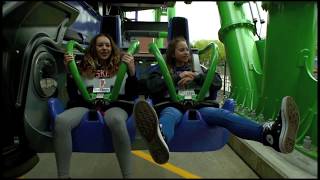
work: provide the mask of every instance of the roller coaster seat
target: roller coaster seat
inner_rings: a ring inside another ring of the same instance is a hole
[[[121,20],[120,15],[104,15],[103,17],[102,15],[101,21],[100,32],[103,33],[109,34],[113,39],[115,43],[116,43],[118,47],[122,47],[122,43],[121,26]],[[110,28],[111,27],[113,28]]]
[[[183,115],[182,119],[179,124],[175,127],[175,131],[174,135],[172,139],[168,144],[169,148],[171,152],[191,152],[212,151],[217,150],[223,147],[228,141],[230,134],[228,130],[222,127],[218,126],[209,126],[202,117],[200,113],[197,109],[187,109]],[[189,41],[188,22],[186,18],[180,17],[174,17],[169,21],[168,36],[169,41],[178,36],[183,36],[186,40],[188,45],[190,44]],[[202,73],[203,70],[200,64],[198,50],[192,49],[192,58],[195,71]],[[222,107],[233,112],[235,103],[232,99],[227,99]],[[209,98],[215,97],[211,100],[216,100],[216,94]],[[213,104],[214,107],[219,108],[219,104]],[[208,93],[206,96],[208,97]]]
[[[196,109],[189,109],[184,112],[182,119],[179,123],[175,128],[175,132],[172,140],[168,144],[170,152],[197,152],[214,151],[219,149],[223,147],[227,143],[230,136],[230,132],[226,129],[222,127],[218,126],[209,126],[203,118],[199,111]],[[226,99],[222,107],[224,109],[234,112],[235,101],[232,99]],[[158,109],[157,112],[159,113],[161,110]]]
[[[77,127],[72,130],[72,142],[73,152],[93,152],[97,153],[108,152],[114,152],[112,141],[111,133],[109,128],[105,123],[104,119],[100,112],[96,112],[95,118],[89,117],[89,112],[83,116],[80,123]],[[48,102],[49,108],[49,114],[52,121],[52,128],[54,128],[54,124],[57,116],[65,110],[61,101],[57,98],[50,98]],[[135,127],[132,116],[130,116],[127,121],[127,127],[128,133],[130,137],[131,143],[133,143],[135,136]]]
[[[168,144],[170,151],[175,152],[193,152],[212,151],[217,150],[223,147],[227,143],[229,138],[229,134],[230,134],[228,130],[224,128],[216,126],[211,126],[209,127],[202,117],[198,110],[191,109],[185,112],[181,121],[176,127],[174,136],[172,140]]]
[[[171,142],[168,145],[171,151],[183,152],[202,151],[210,151],[219,149],[227,143],[229,137],[229,133],[225,128],[219,127],[209,127],[203,119],[197,110],[189,110],[186,111],[180,124],[176,128],[175,135]],[[97,113],[94,119],[91,118],[88,111],[83,117],[79,125],[72,130],[72,136],[73,152],[114,152],[110,130],[105,123],[103,117],[100,113],[96,112]],[[53,126],[57,116],[65,110],[60,100],[56,98],[51,98],[49,101],[49,114],[51,117]],[[136,136],[135,125],[133,117],[131,115],[127,121],[127,128],[130,138],[132,144]],[[196,61],[197,69],[201,71],[199,60],[197,55],[194,59]],[[233,106],[225,106],[229,108]],[[188,41],[188,36],[186,38]],[[188,29],[185,33],[187,33]]]
[[[72,147],[74,152],[114,152],[111,134],[110,130],[104,120],[104,118],[99,112],[93,111],[95,112],[89,111],[88,113],[84,114],[78,126],[72,130]],[[117,44],[119,46],[121,46],[120,27],[120,16],[103,16],[102,23],[100,31],[103,33],[107,33],[110,34]],[[51,128],[53,129],[55,121],[58,115],[64,111],[65,109],[59,99],[55,98],[51,98],[48,102],[49,106],[49,116],[51,116],[52,122]],[[134,140],[135,134],[135,129],[132,117],[129,117],[127,121],[127,127],[128,133],[130,137],[131,142],[135,141]],[[78,88],[72,87],[69,82],[67,87],[69,96],[72,100],[77,94]],[[98,81],[84,79],[81,77],[83,81],[92,85],[96,84]],[[105,81],[111,81],[106,83],[108,85],[114,84],[115,78],[109,78]],[[124,92],[124,84],[123,82],[119,90],[119,93]],[[80,53],[75,57],[83,59],[83,54]],[[68,45],[66,46],[70,48],[73,48],[73,45],[69,47]],[[124,78],[128,77],[125,73]],[[110,24],[114,24],[114,26],[110,26]],[[94,117],[90,117],[93,113]],[[109,27],[114,27],[113,29]],[[71,82],[74,83],[72,79]],[[108,87],[109,89],[112,87]]]
[[[209,127],[202,117],[198,110],[190,109],[185,112],[181,121],[175,128],[175,135],[168,145],[171,152],[192,152],[213,151],[222,148],[228,141],[230,134],[228,130],[224,128],[216,126],[217,127],[211,126]],[[72,130],[72,134],[73,152],[93,152],[97,153],[106,152],[114,152],[110,130],[105,123],[102,115],[97,112],[96,119],[89,118],[89,111],[83,117],[79,125]],[[61,101],[57,98],[50,98],[48,102],[49,108],[49,114],[52,121],[52,126],[53,126],[57,116],[65,110],[65,109]],[[127,121],[127,129],[132,145],[136,135],[136,129],[133,117],[131,115]],[[233,112],[234,111],[235,101],[231,99],[227,99],[222,107]],[[152,103],[152,99],[148,101]]]
[[[188,46],[190,47],[188,21],[186,18],[182,17],[174,17],[169,20],[168,29],[168,41],[170,41],[177,37],[184,37],[186,41]],[[215,73],[215,76],[213,80],[215,85],[215,87],[211,86],[210,89],[210,94],[209,91],[206,95],[207,99],[215,100],[217,97],[217,93],[220,88],[221,90],[222,83],[220,75],[217,73]],[[199,73],[204,73],[202,72],[206,71],[206,67],[200,65],[199,50],[196,48],[191,48],[192,59],[193,63],[193,70]],[[161,52],[163,55],[165,51],[162,50]],[[216,84],[220,84],[221,85],[216,87]]]
[[[72,146],[74,152],[114,152],[111,134],[110,130],[106,124],[102,115],[98,112],[92,112],[96,114],[92,118],[91,115],[92,111],[88,111],[82,118],[78,126],[72,130]],[[120,16],[111,16],[107,15],[102,17],[101,21],[100,32],[109,34],[114,40],[118,47],[121,47],[121,23]],[[65,109],[62,103],[59,99],[55,98],[51,98],[48,102],[49,108],[49,115],[52,121],[51,123],[51,127],[53,130],[55,121],[58,115],[64,111]],[[130,137],[131,143],[134,141],[135,135],[135,127],[133,122],[133,118],[130,116],[127,121],[127,127],[128,133]],[[68,88],[69,97],[74,97],[77,91],[77,88],[71,87],[72,91]],[[83,54],[80,54],[75,57],[83,59]],[[124,89],[121,87],[120,92]]]

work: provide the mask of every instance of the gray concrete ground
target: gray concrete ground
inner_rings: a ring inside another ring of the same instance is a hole
[[[317,179],[318,175],[317,171],[318,165],[318,161],[307,157],[296,150],[289,154],[282,154],[275,151],[272,148],[264,146],[260,143],[231,136],[229,143],[219,150],[210,152],[176,153],[171,153],[169,162],[170,166],[166,167],[162,167],[140,157],[133,155],[133,178],[186,178],[181,171],[185,171],[195,176],[202,178],[294,178],[308,178]],[[71,169],[71,178],[121,178],[121,174],[114,153],[74,153],[72,158]],[[20,178],[56,178],[56,167],[53,153],[39,153],[40,162],[30,171]],[[221,91],[218,100],[221,100],[223,96]],[[142,153],[149,154],[145,149]]]
[[[173,167],[164,168],[137,156],[133,155],[133,178],[185,178],[174,168],[180,168],[196,176],[203,178],[259,178],[252,169],[250,169],[242,159],[236,155],[230,147],[227,145],[220,150],[211,152],[181,153],[171,153],[169,162]],[[114,153],[74,153],[72,157],[71,168],[71,178],[121,178],[121,174]],[[52,153],[39,153],[40,161],[31,171],[21,177],[22,178],[57,178],[54,154]],[[144,153],[148,154],[148,151],[143,150]]]
[[[301,178],[316,179],[318,176],[318,164],[317,160],[312,159],[304,155],[296,149],[291,153],[287,154],[283,154],[275,151],[270,147],[265,146],[260,143],[254,141],[246,140],[232,136],[230,137],[229,143],[230,147],[262,178]]]

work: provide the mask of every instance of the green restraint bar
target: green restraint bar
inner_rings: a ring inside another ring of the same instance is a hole
[[[206,46],[206,47],[201,50],[199,50],[199,54],[201,54],[208,50],[212,49],[211,53],[211,57],[210,66],[206,77],[202,87],[201,88],[198,95],[196,99],[196,101],[203,101],[205,96],[209,90],[211,84],[213,80],[217,64],[218,64],[218,47],[215,43],[211,43]]]
[[[149,46],[149,52],[153,54],[155,57],[160,67],[163,76],[165,81],[168,88],[169,94],[171,98],[172,101],[176,102],[186,99],[182,96],[176,94],[176,89],[165,61],[162,56],[161,53],[155,43],[150,43]],[[216,44],[212,43],[207,46],[207,47],[200,51],[201,52],[208,50],[210,48],[212,48],[211,60],[211,64],[205,80],[203,85],[201,88],[199,93],[193,100],[197,102],[202,101],[203,101],[206,94],[209,90],[212,81],[214,77],[215,70],[218,62],[218,48]]]
[[[92,99],[87,90],[85,85],[83,83],[77,67],[76,63],[73,58],[70,63],[69,61],[68,67],[78,88],[81,93],[83,97],[86,101],[91,102],[92,100]],[[70,40],[67,44],[67,54],[72,55],[73,55],[73,51],[75,47],[77,49],[81,52],[84,52],[84,50],[80,45],[80,44],[73,40]]]
[[[155,43],[150,43],[148,47],[149,47],[149,52],[153,54],[155,57],[160,67],[160,69],[164,78],[166,84],[168,88],[169,94],[173,102],[177,102],[181,100],[182,98],[183,97],[179,97],[176,93],[176,90],[172,79],[170,75],[170,73],[166,65],[166,63],[162,56],[161,52],[160,51]]]
[[[89,94],[82,80],[75,62],[73,59],[68,65],[68,67],[76,83],[79,90],[86,101],[91,102],[96,98],[96,94],[95,93]],[[110,94],[105,94],[104,96],[104,100],[111,102],[116,100],[118,97],[120,88],[126,72],[127,72],[127,67],[125,63],[121,63],[119,68],[114,86]],[[73,49],[76,48],[81,52],[84,52],[84,50],[80,45],[80,44],[73,40],[72,40],[67,43],[67,53],[69,54],[73,54]],[[132,41],[127,51],[127,53],[128,53],[132,55],[139,51],[140,45],[139,41],[135,40],[133,41]]]
[[[127,71],[127,65],[125,63],[121,63],[119,69],[115,83],[115,84],[111,92],[111,94],[106,94],[106,98],[112,101],[116,100],[118,97],[122,82],[124,78],[125,74]],[[138,40],[133,40],[135,41],[132,41],[127,51],[128,54],[132,55],[138,52],[140,47],[140,44]]]

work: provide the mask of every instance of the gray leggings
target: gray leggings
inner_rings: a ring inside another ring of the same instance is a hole
[[[90,111],[86,108],[82,107],[76,107],[67,110],[62,113],[58,115],[55,121],[54,136],[53,140],[56,160],[58,172],[58,177],[62,178],[69,177],[69,173],[70,163],[72,152],[72,140],[71,133],[72,129],[76,127],[80,122],[84,114]],[[112,134],[113,145],[123,177],[126,178],[130,177],[131,173],[131,145],[129,135],[126,126],[126,121],[128,118],[127,112],[118,107],[109,108],[105,113],[104,119]]]

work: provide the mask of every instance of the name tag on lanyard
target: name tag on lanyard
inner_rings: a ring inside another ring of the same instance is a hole
[[[107,86],[106,79],[97,79],[95,83],[94,82],[93,93],[108,93],[110,92],[110,88],[108,87]]]

